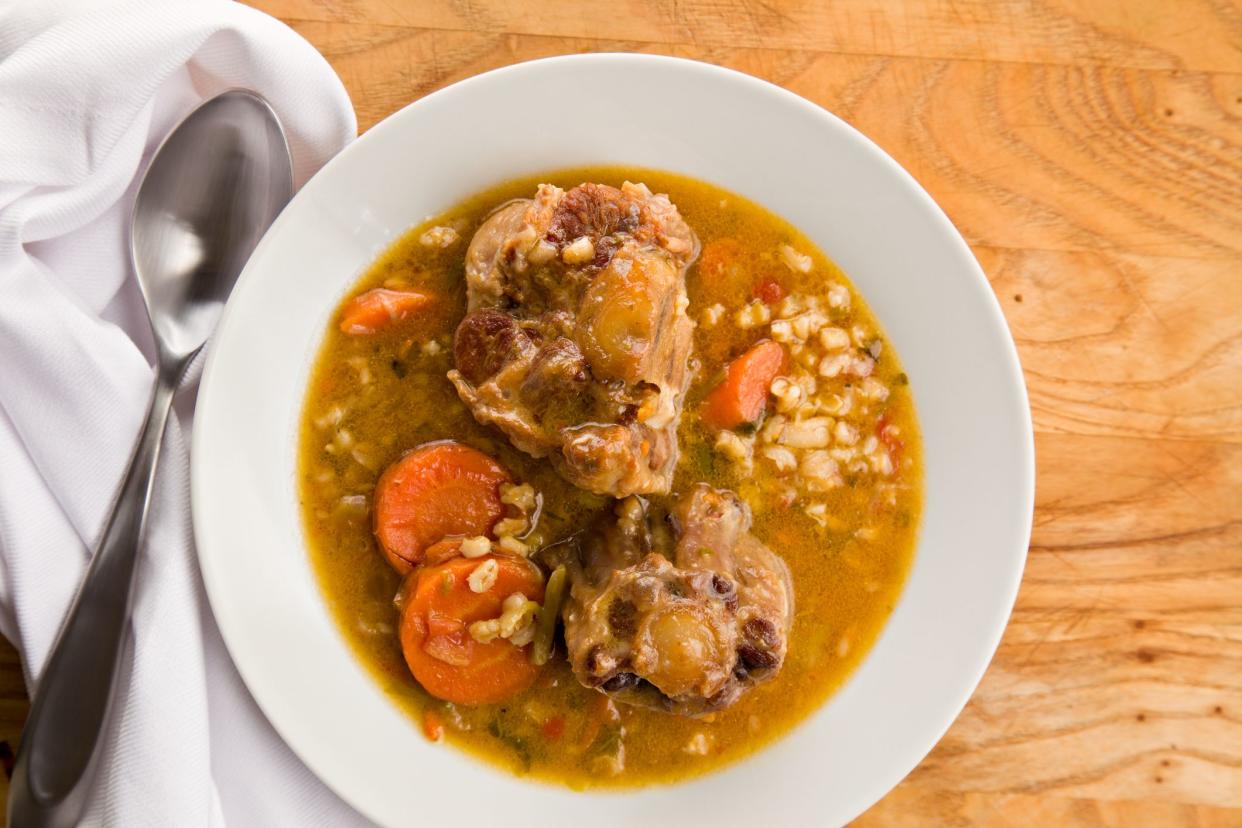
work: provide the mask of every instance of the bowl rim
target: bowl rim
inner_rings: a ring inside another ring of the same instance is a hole
[[[970,284],[987,309],[985,322],[1005,345],[994,356],[1002,366],[1011,393],[1025,414],[1017,424],[1021,438],[1014,495],[1025,518],[1022,526],[1014,527],[1015,560],[1004,583],[995,585],[1001,600],[985,641],[962,676],[960,697],[928,729],[936,737],[905,747],[895,779],[873,780],[851,793],[846,823],[866,811],[906,777],[936,746],[970,700],[996,652],[1014,606],[1028,555],[1035,496],[1035,451],[1029,399],[1015,343],[996,296],[972,251],[943,210],[904,167],[852,125],[820,106],[783,87],[746,73],[705,62],[670,56],[622,52],[599,52],[553,56],[514,63],[464,78],[417,99],[383,118],[321,167],[294,196],[293,204],[306,189],[354,156],[368,152],[369,146],[442,98],[451,97],[494,80],[552,66],[584,64],[659,65],[676,72],[696,72],[746,86],[765,95],[774,96],[848,134],[859,147],[881,163],[938,226],[940,236],[954,249],[961,268],[971,274]],[[210,532],[195,518],[193,524],[196,552],[212,611],[228,653],[257,705],[284,742],[325,785],[362,814],[379,822],[378,810],[338,788],[332,776],[324,772],[317,755],[285,721],[278,706],[256,689],[255,666],[239,645],[245,632],[217,611],[225,587],[221,574],[201,551],[211,545]],[[209,430],[197,416],[191,442],[191,514],[201,514],[207,498],[205,451]],[[211,395],[217,370],[215,341],[230,334],[235,316],[231,300],[226,306],[207,349],[198,394],[205,399]],[[282,234],[292,212],[287,207],[268,230],[252,254],[253,262]],[[261,275],[247,264],[234,288],[234,294]],[[584,792],[583,796],[629,795],[647,788]],[[883,629],[862,664],[881,644]],[[893,613],[909,587],[909,574]],[[847,684],[861,669],[862,663],[846,678]],[[825,703],[844,690],[843,684]],[[748,756],[733,765],[752,761]]]

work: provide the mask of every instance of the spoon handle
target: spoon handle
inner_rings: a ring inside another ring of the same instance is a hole
[[[179,371],[160,371],[150,402],[147,417],[116,500],[85,575],[39,679],[17,757],[10,787],[8,824],[18,826],[71,826],[79,823],[95,773],[99,751],[115,693],[126,636],[131,588],[151,502],[152,484]]]

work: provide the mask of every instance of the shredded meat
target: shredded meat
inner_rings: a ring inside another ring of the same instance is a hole
[[[542,184],[533,200],[517,200],[499,207],[475,233],[466,256],[469,308],[455,335],[452,383],[477,420],[501,429],[517,448],[536,457],[548,457],[564,477],[581,488],[618,497],[669,491],[678,453],[676,432],[690,373],[692,323],[686,313],[685,271],[698,254],[698,240],[666,196],[652,194],[645,186],[626,183],[621,189],[586,183],[568,191]]]
[[[564,552],[572,587],[563,615],[567,650],[577,679],[625,702],[655,707],[684,715],[701,715],[733,704],[745,690],[774,676],[783,664],[793,613],[793,593],[789,572],[783,560],[750,534],[750,510],[734,493],[699,484],[663,516],[638,496],[618,502],[614,517],[580,540],[573,551]]]

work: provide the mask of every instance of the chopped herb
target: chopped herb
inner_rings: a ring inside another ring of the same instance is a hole
[[[536,631],[530,655],[531,662],[538,666],[544,665],[548,660],[552,652],[557,619],[560,613],[561,604],[564,596],[567,575],[565,566],[561,565],[556,567],[549,577],[546,585],[544,605],[539,611],[536,623]]]
[[[908,385],[909,380],[907,375],[903,372],[898,373],[895,379],[896,384],[902,386]]]
[[[504,727],[500,717],[495,717],[489,723],[487,729],[490,734],[499,741],[512,749],[523,770],[529,770],[532,762],[531,752],[525,739],[511,732]],[[502,713],[506,710],[502,708]]]
[[[396,377],[400,379],[405,377],[408,370],[404,363],[397,359],[393,359],[390,364],[392,370]]]
[[[696,468],[705,473],[714,467],[716,460],[715,453],[707,443],[703,442],[696,442],[690,446],[690,449],[686,456],[687,461],[693,464],[692,467]]]
[[[622,739],[624,735],[624,727],[618,724],[614,724],[603,727],[592,745],[592,752],[604,755],[615,755],[621,747]]]

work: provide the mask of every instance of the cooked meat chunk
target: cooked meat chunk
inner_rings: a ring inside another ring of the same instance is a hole
[[[701,715],[731,705],[747,689],[775,675],[784,661],[793,611],[793,595],[789,572],[783,560],[750,534],[751,515],[746,505],[734,493],[699,484],[663,516],[638,496],[619,501],[613,518],[578,542],[575,554],[567,554],[572,588],[564,610],[565,641],[575,674],[584,685],[598,688],[623,701],[687,715]]]
[[[621,188],[586,183],[568,191],[542,184],[533,200],[515,200],[499,207],[475,233],[466,256],[469,308],[455,335],[455,368],[448,376],[477,420],[500,428],[518,448],[536,457],[547,457],[568,481],[602,495],[668,492],[678,455],[676,432],[690,375],[692,323],[686,313],[685,271],[698,254],[698,240],[666,196],[653,194],[644,186],[627,183]]]

